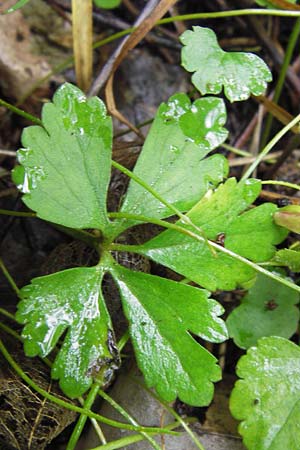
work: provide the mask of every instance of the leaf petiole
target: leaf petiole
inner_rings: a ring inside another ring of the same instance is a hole
[[[71,410],[97,420],[113,427],[135,431],[139,432],[143,431],[164,434],[169,434],[177,436],[180,433],[176,432],[170,431],[166,428],[148,427],[138,427],[113,420],[109,419],[105,417],[95,413],[87,409],[79,407],[63,400],[51,394],[43,389],[32,380],[21,368],[12,357],[6,348],[1,339],[0,340],[0,351],[4,357],[10,365],[15,371],[28,385],[42,396],[64,408]]]
[[[4,263],[1,257],[0,259],[0,268],[2,271],[5,277],[14,291],[15,291],[16,295],[20,298],[20,291],[15,282],[11,276]]]
[[[208,240],[208,244],[215,249],[233,258],[234,258],[252,268],[257,272],[261,273],[285,285],[298,292],[300,292],[300,287],[293,283],[273,273],[266,270],[262,267],[255,263],[216,243],[212,241]],[[174,224],[158,219],[154,219],[144,216],[125,213],[110,213],[108,216],[118,218],[125,218],[143,222],[156,224],[171,229],[188,236],[200,242],[206,242],[206,239],[202,236],[195,233],[178,225]],[[139,253],[140,245],[129,245],[113,243],[109,245],[110,250],[117,251],[134,252]]]
[[[292,128],[300,122],[300,114],[298,114],[292,121],[279,131],[265,147],[259,154],[255,161],[254,161],[244,174],[242,178],[241,177],[241,181],[248,179],[260,163],[264,157],[264,156],[268,154],[281,138]]]
[[[100,388],[98,391],[98,395],[104,399],[129,422],[133,425],[138,426],[138,424],[135,419],[116,402],[108,395],[102,390]],[[154,440],[148,433],[142,432],[141,431],[142,436],[157,450],[162,450],[162,449]]]
[[[168,208],[176,215],[180,218],[183,223],[192,227],[196,230],[203,235],[203,231],[198,227],[184,214],[179,210],[172,204],[167,201],[156,191],[133,172],[129,170],[125,167],[115,161],[112,161],[112,166],[116,168],[129,177],[135,181],[151,194],[158,200]]]
[[[261,181],[261,184],[264,185],[278,185],[294,189],[299,190],[300,190],[300,186],[296,184],[284,181],[272,180],[264,180],[266,181]]]

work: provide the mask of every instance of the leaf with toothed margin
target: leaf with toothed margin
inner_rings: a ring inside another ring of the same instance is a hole
[[[226,52],[221,49],[217,41],[216,35],[211,29],[198,26],[194,26],[193,31],[187,30],[181,35],[180,40],[184,46],[182,50],[182,66],[189,72],[195,72],[192,77],[192,81],[195,87],[200,91],[202,95],[209,94],[220,94],[224,85],[225,96],[232,102],[246,100],[252,94],[256,96],[263,94],[267,86],[267,82],[272,81],[272,76],[270,71],[266,64],[256,54],[241,52]]]
[[[218,185],[228,173],[228,163],[223,155],[216,155],[206,158],[207,154],[224,142],[227,137],[228,132],[223,126],[226,120],[226,111],[224,103],[221,99],[213,98],[198,99],[193,104],[185,94],[176,94],[170,98],[167,103],[162,103],[159,108],[138,160],[134,169],[134,173],[161,195],[167,201],[182,211],[187,211],[206,193],[209,188]],[[146,215],[155,218],[163,218],[175,214],[172,211],[136,182],[131,179],[121,210],[122,212]]]
[[[24,192],[23,201],[28,207],[37,212],[38,217],[67,227],[78,228],[96,228],[102,230],[108,223],[106,208],[106,195],[110,177],[112,138],[112,119],[106,115],[106,108],[100,99],[95,97],[87,99],[79,89],[66,82],[54,95],[53,102],[43,106],[42,117],[44,128],[38,126],[32,126],[25,129],[22,135],[22,143],[24,148],[18,151],[18,159],[21,165],[14,170],[13,178],[18,187]]]
[[[230,409],[233,416],[238,420],[242,421],[239,427],[239,432],[242,436],[244,444],[248,450],[299,450],[300,434],[300,350],[299,346],[281,337],[262,337],[258,342],[257,347],[253,347],[248,350],[246,355],[242,356],[237,365],[237,374],[241,379],[235,385],[230,398]]]
[[[226,248],[238,254],[255,262],[269,261],[275,253],[275,245],[283,241],[288,232],[273,222],[273,215],[277,208],[274,204],[266,203],[255,208],[245,211],[252,204],[259,194],[262,185],[258,180],[252,179],[237,183],[236,179],[230,178],[213,193],[209,193],[189,211],[187,215],[195,225],[201,229],[204,237],[211,240],[219,242]],[[166,266],[211,291],[219,289],[228,290],[235,289],[239,284],[243,286],[256,276],[256,272],[252,268],[234,258],[218,251],[215,255],[205,240],[200,242],[175,230],[167,230],[142,245],[133,247],[133,251],[150,258],[156,262]],[[195,233],[194,228],[179,221],[177,224]]]
[[[99,267],[70,269],[50,275],[33,279],[31,284],[21,290],[21,301],[18,305],[17,320],[24,325],[23,334],[25,352],[27,356],[47,356],[55,347],[62,335],[66,332],[64,340],[52,366],[52,377],[59,380],[61,388],[65,394],[72,398],[76,398],[83,394],[91,385],[93,378],[99,379],[103,382],[107,381],[118,366],[118,352],[114,343],[114,337],[111,321],[101,291],[101,283],[103,276],[103,269]]]
[[[199,406],[208,405],[212,399],[213,393],[213,383],[221,379],[221,372],[220,367],[216,365],[217,359],[203,347],[195,341],[191,333],[211,342],[223,342],[227,337],[227,331],[223,320],[218,317],[223,312],[223,308],[214,300],[210,299],[207,291],[155,276],[138,272],[134,272],[120,266],[111,267],[111,272],[119,287],[125,314],[129,322],[131,339],[134,347],[138,364],[144,375],[147,385],[155,388],[159,395],[166,401],[173,401],[177,396],[183,401],[189,404]]]

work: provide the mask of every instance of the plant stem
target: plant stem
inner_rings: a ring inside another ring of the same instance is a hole
[[[102,446],[91,449],[92,450],[114,450],[121,449],[134,443],[142,441],[145,438],[139,434],[140,435],[130,435]],[[179,422],[175,422],[170,424],[165,427],[166,429],[171,430],[178,427],[180,424]],[[195,418],[189,418],[185,421],[191,423],[195,422]],[[151,435],[155,435],[157,433],[151,433]]]
[[[32,85],[18,101],[17,104],[23,104],[26,99],[42,84],[48,80],[51,76],[64,70],[73,65],[74,61],[74,56],[67,57],[63,62],[57,65],[47,74],[42,78],[37,81]],[[115,33],[112,35],[93,44],[93,49],[96,49],[123,37],[133,32],[134,28],[132,27],[125,30]]]
[[[288,182],[283,181],[271,180],[264,180],[266,181],[261,181],[261,184],[264,185],[279,185],[294,189],[299,190],[300,190],[300,186],[296,184]]]
[[[12,216],[21,217],[36,217],[36,213],[32,212],[23,212],[8,210],[4,209],[0,209],[0,214]]]
[[[0,328],[20,342],[23,343],[23,338],[13,329],[5,324],[4,325],[1,321],[0,324]],[[100,428],[99,427],[98,423],[95,419],[91,418],[90,419],[98,435],[104,438]],[[42,358],[42,361],[51,369],[52,365],[51,361],[47,358]],[[82,398],[79,398],[79,402],[83,405],[84,403]],[[105,439],[103,439],[102,443],[106,443]]]
[[[80,437],[87,419],[87,415],[81,414],[74,428],[70,438],[67,445],[66,450],[74,450]],[[84,409],[90,410],[94,402],[98,392],[100,388],[100,386],[98,383],[94,383],[90,389],[87,396],[83,406]]]
[[[281,138],[294,126],[299,123],[300,119],[300,114],[298,114],[293,120],[278,132],[259,154],[255,161],[254,161],[244,174],[242,178],[241,177],[241,181],[248,179],[252,173],[260,163],[264,157],[264,156],[268,154]]]
[[[278,16],[291,18],[300,17],[300,12],[298,11],[270,10],[262,9],[256,9],[244,9],[218,12],[204,13],[199,13],[184,15],[173,16],[171,17],[159,20],[156,24],[157,26],[178,21],[208,19],[215,19],[227,17],[250,15]],[[53,68],[49,73],[32,85],[30,89],[18,100],[18,105],[23,103],[36,89],[53,75],[62,71],[73,64],[74,60],[73,55],[61,63]],[[92,49],[96,49],[130,34],[135,31],[135,27],[130,27],[130,28],[123,30],[95,43]]]
[[[139,380],[135,377],[131,377],[135,383],[136,383],[141,387],[150,395],[155,399],[160,402],[163,407],[169,412],[169,414],[173,415],[175,418],[182,426],[190,436],[192,440],[195,444],[200,450],[205,450],[204,448],[193,432],[188,425],[182,418],[178,413],[165,402],[160,399],[152,390],[147,387]]]
[[[2,271],[5,277],[9,283],[12,288],[15,292],[20,299],[20,291],[15,282],[9,273],[1,257],[0,259],[0,268]]]
[[[290,35],[282,66],[280,72],[279,77],[277,82],[273,99],[273,102],[277,104],[279,100],[281,94],[285,79],[287,71],[289,67],[293,54],[300,32],[300,20],[299,17],[296,21],[292,31]],[[261,143],[261,146],[264,147],[268,140],[272,126],[273,118],[272,114],[269,113],[267,118],[263,135]]]
[[[199,232],[202,233],[202,230],[193,223],[189,218],[189,217],[184,214],[173,205],[167,201],[156,191],[149,185],[140,178],[134,173],[115,161],[112,161],[112,166],[116,168],[138,183],[141,186],[150,193],[158,200],[174,213],[176,215],[180,218],[182,222],[190,226],[191,226]]]
[[[29,377],[26,374],[16,362],[7,350],[1,339],[0,340],[0,350],[4,357],[11,366],[20,377],[33,389],[41,395],[59,406],[88,416],[113,427],[135,431],[140,432],[142,431],[147,432],[151,432],[163,434],[165,433],[175,435],[179,434],[176,432],[170,432],[167,428],[147,427],[138,427],[113,420],[107,418],[88,410],[84,408],[79,407],[56,397],[40,387]]]
[[[67,227],[50,222],[48,223],[56,229],[74,238],[75,239],[80,240],[84,242],[89,246],[93,248],[98,248],[99,238],[96,236],[86,231],[82,230],[69,228]]]
[[[107,394],[103,391],[99,389],[98,394],[104,399],[125,418],[133,425],[137,426],[139,425],[133,417],[128,413],[116,402]],[[161,448],[148,433],[142,432],[141,433],[142,435],[152,446],[154,448],[157,450],[162,450]]]
[[[231,152],[236,154],[240,156],[251,157],[252,155],[253,154],[247,151],[243,150],[242,150],[225,143],[224,143],[220,145],[220,146]]]
[[[23,342],[22,337],[14,330],[12,328],[1,322],[0,323],[0,328],[6,332],[8,334],[9,334],[16,339],[21,342]]]
[[[6,310],[2,308],[0,308],[0,314],[1,314],[10,319],[14,321],[15,323],[16,321],[15,317],[14,315],[10,313]]]
[[[14,113],[25,118],[30,121],[38,125],[42,125],[42,121],[36,117],[14,106],[7,102],[2,99],[0,99],[0,106],[4,106],[5,107]]]
[[[156,25],[161,25],[179,21],[193,20],[206,19],[215,19],[229,17],[233,17],[250,15],[265,16],[274,16],[294,18],[300,17],[300,11],[274,10],[276,9],[262,9],[252,8],[254,9],[247,8],[249,9],[244,9],[224,11],[219,12],[199,13],[194,13],[174,16],[162,19],[158,21]]]
[[[117,347],[120,353],[124,347],[129,339],[130,337],[129,329],[127,329],[125,333],[123,335],[119,341],[117,345]]]
[[[147,223],[151,223],[163,226],[163,227],[168,228],[186,235],[202,243],[206,243],[215,249],[245,264],[253,269],[257,272],[259,272],[300,293],[300,287],[293,283],[275,274],[264,269],[257,264],[212,241],[208,240],[202,236],[195,233],[178,225],[167,222],[162,220],[144,216],[125,213],[110,213],[110,217],[123,218]],[[113,243],[109,246],[109,250],[118,251],[132,252],[134,253],[143,254],[141,245],[128,245]]]

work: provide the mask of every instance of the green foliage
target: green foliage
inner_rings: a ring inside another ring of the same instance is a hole
[[[298,250],[287,249],[283,249],[278,251],[277,251],[274,257],[274,261],[278,263],[280,263],[288,267],[291,271],[296,272],[300,272],[300,251]]]
[[[253,202],[259,194],[261,186],[258,180],[249,180],[237,183],[236,179],[232,178],[218,188],[214,193],[210,192],[191,209],[187,215],[203,232],[204,236],[208,239],[217,241],[221,237],[224,242],[224,246],[238,254],[256,262],[266,261],[273,257],[275,250],[275,245],[281,242],[286,237],[287,233],[284,229],[275,225],[272,219],[272,214],[278,209],[275,205],[267,203],[251,210],[244,212]],[[188,236],[183,236],[173,230],[167,230],[141,246],[136,246],[134,250],[143,255],[149,257],[155,261],[168,267],[209,290],[214,291],[218,289],[230,290],[247,283],[255,276],[255,271],[237,260],[230,257],[221,252],[214,254],[206,242],[199,242]],[[188,225],[181,224],[182,227],[189,229]]]
[[[220,99],[212,98],[198,99],[192,104],[186,94],[178,94],[171,97],[167,103],[162,103],[159,108],[138,160],[134,169],[134,173],[147,183],[167,201],[182,211],[187,211],[206,193],[209,188],[218,185],[228,173],[228,161],[221,155],[215,155],[205,159],[206,155],[226,140],[228,133],[223,126],[226,120],[226,111],[224,102]],[[163,218],[174,214],[169,208],[164,205],[151,194],[133,180],[131,180],[121,210],[123,212],[146,215],[155,218]],[[132,225],[133,221],[126,223]]]
[[[23,333],[25,353],[29,356],[38,356],[45,357],[54,349],[64,332],[68,330],[61,347],[52,367],[52,378],[60,380],[60,386],[65,393],[72,398],[82,395],[91,384],[93,378],[98,376],[106,382],[111,377],[113,370],[118,367],[118,352],[115,346],[111,321],[101,291],[101,284],[104,272],[102,267],[93,267],[89,268],[77,268],[64,271],[51,275],[33,279],[31,284],[23,288],[21,292],[22,300],[18,305],[17,320],[25,324]]]
[[[95,5],[99,7],[100,8],[108,9],[112,9],[118,7],[121,3],[122,0],[94,0]]]
[[[296,332],[299,320],[299,310],[295,305],[300,302],[298,293],[283,285],[274,280],[268,278],[262,274],[258,274],[257,280],[246,296],[242,300],[241,305],[233,310],[226,322],[230,336],[239,347],[244,348],[248,348],[256,344],[258,339],[265,336],[279,336],[288,338]]]
[[[24,132],[23,143],[28,147],[19,151],[20,166],[15,170],[14,177],[26,191],[24,198],[26,204],[37,210],[39,216],[63,225],[84,228],[93,227],[102,231],[103,237],[97,242],[101,256],[97,267],[86,269],[73,269],[33,280],[32,285],[23,288],[17,319],[25,325],[23,333],[26,354],[45,356],[52,351],[61,335],[68,329],[64,342],[56,358],[51,375],[59,379],[63,391],[72,398],[82,394],[96,376],[104,382],[116,365],[117,356],[113,345],[113,330],[101,293],[101,282],[104,273],[111,270],[120,288],[125,312],[130,323],[131,335],[137,357],[149,385],[155,386],[162,397],[169,401],[177,395],[193,404],[208,404],[212,397],[212,381],[219,380],[220,372],[215,363],[215,358],[194,341],[187,330],[206,339],[219,342],[226,339],[226,328],[218,317],[222,309],[203,291],[148,275],[136,274],[116,266],[109,260],[111,227],[115,236],[133,224],[132,220],[123,219],[110,224],[107,218],[106,195],[110,171],[111,143],[111,121],[107,117],[103,103],[96,98],[86,99],[79,89],[67,84],[56,93],[53,103],[43,106],[43,123],[45,127],[30,127]],[[263,261],[273,257],[275,244],[281,242],[287,232],[272,222],[272,215],[277,209],[274,205],[266,204],[245,212],[260,192],[260,181],[254,180],[238,183],[234,178],[202,197],[207,189],[221,181],[227,172],[227,164],[223,156],[204,157],[226,138],[224,104],[222,100],[208,98],[197,100],[192,106],[186,95],[177,95],[161,106],[135,169],[135,173],[172,204],[183,211],[192,207],[187,216],[202,229],[206,237],[214,240],[224,232],[226,247],[254,261]],[[132,250],[152,258],[212,290],[219,288],[232,288],[253,278],[255,272],[237,260],[222,253],[214,255],[206,242],[200,242],[170,229],[143,245],[133,246]],[[148,214],[154,218],[170,216],[172,212],[132,179],[121,210],[123,213]],[[156,336],[152,343],[145,344],[151,334]],[[157,363],[163,359],[165,370]],[[171,386],[169,382],[169,372],[173,373]],[[187,379],[199,379],[193,383],[187,383]],[[253,239],[259,245],[253,248]],[[153,158],[153,148],[158,156]]]
[[[99,264],[92,268],[73,269],[33,280],[31,285],[23,289],[17,319],[25,324],[23,335],[26,354],[45,356],[51,352],[66,329],[67,335],[54,363],[51,376],[60,379],[60,384],[64,392],[71,397],[77,397],[87,389],[95,377],[105,382],[117,364],[112,327],[101,293],[102,274],[113,269],[109,259],[110,231],[106,208],[106,195],[110,169],[111,145],[111,121],[107,117],[103,103],[95,97],[87,100],[79,89],[66,83],[56,94],[53,102],[43,107],[43,123],[46,129],[34,126],[24,130],[23,143],[28,147],[19,151],[19,160],[22,165],[15,170],[14,177],[23,189],[27,187],[24,199],[25,203],[36,210],[39,216],[63,225],[84,228],[94,227],[104,233],[96,244],[101,254]],[[208,177],[215,184],[222,179],[228,168],[223,157],[211,158],[218,162],[212,176],[208,174],[208,167],[201,170],[202,160],[209,151],[226,138],[227,132],[222,128],[225,118],[223,101],[206,99],[198,103],[201,114],[213,114],[219,122],[218,126],[213,119],[209,130],[201,130],[204,118],[199,124],[199,137],[197,144],[183,141],[190,137],[184,134],[186,126],[180,124],[180,120],[170,118],[171,124],[165,124],[160,112],[152,134],[162,133],[171,159],[174,163],[176,177],[180,172],[184,181],[192,172],[194,181],[198,180],[200,187],[192,188],[190,182],[183,186],[183,194],[176,183],[171,183],[172,175],[167,155],[157,158],[159,162],[153,169],[151,185],[156,187],[159,173],[165,172],[165,183],[160,184],[162,193],[170,191],[168,200],[184,209],[193,204],[204,194]],[[215,358],[186,334],[186,327],[182,331],[181,348],[179,348],[175,318],[169,317],[170,330],[166,325],[159,330],[166,343],[166,350],[152,345],[151,356],[157,361],[161,356],[160,351],[167,357],[172,341],[177,342],[177,347],[169,357],[169,366],[174,368],[175,356],[182,365],[182,370],[174,371],[174,388],[168,389],[164,378],[145,369],[147,382],[156,385],[163,398],[169,399],[177,393],[194,403],[201,402],[208,403],[212,397],[211,382],[220,378],[220,371],[215,365]],[[191,302],[190,313],[199,323],[198,329],[191,324],[193,332],[212,338],[206,331],[208,326],[214,331],[215,339],[226,339],[226,325],[216,316],[222,311],[213,300],[207,300],[207,294],[197,290],[168,281],[167,287],[185,293],[185,302]],[[151,305],[150,300],[155,301],[155,292],[161,290],[161,302],[167,289],[164,281],[150,276],[129,275],[125,272],[129,284],[141,279],[145,288],[138,292],[139,299],[146,291],[153,294],[148,296],[146,328],[152,324],[152,308],[157,309],[157,304]],[[186,382],[195,369],[190,360],[184,360],[190,353],[191,348],[196,352],[202,381],[188,388]],[[134,332],[132,337],[139,360],[143,361],[143,344]],[[170,150],[171,142],[184,145],[184,151],[179,151],[174,159]],[[141,157],[148,159],[150,150],[148,139]],[[193,162],[197,168],[193,173],[188,161],[191,154],[194,158]],[[136,192],[132,187],[125,204],[130,205],[130,194],[136,199]],[[113,272],[120,285],[119,273],[123,273],[121,267]],[[151,211],[149,199],[148,209],[156,218],[155,201]],[[165,309],[172,299],[164,298]],[[189,110],[187,97],[178,98],[184,100]],[[123,300],[127,299],[126,294],[122,291]],[[157,150],[165,149],[161,143]],[[148,193],[144,190],[146,203]],[[130,221],[122,228],[132,225]],[[166,104],[161,107],[166,112]],[[136,171],[140,175],[138,165]]]
[[[235,418],[242,421],[239,427],[239,431],[243,437],[244,443],[249,450],[267,450],[298,449],[300,440],[299,422],[300,418],[300,351],[299,346],[281,337],[267,337],[259,340],[257,347],[253,347],[238,361],[237,374],[242,380],[237,381],[230,399],[230,409]]]
[[[106,211],[106,196],[110,175],[112,139],[112,119],[106,115],[106,109],[102,101],[95,97],[87,100],[79,89],[66,83],[58,90],[53,99],[53,103],[48,103],[43,107],[42,118],[44,128],[37,126],[32,126],[25,129],[22,136],[22,143],[25,148],[18,151],[18,159],[21,165],[14,170],[13,179],[24,194],[23,201],[30,208],[37,212],[38,217],[67,227],[80,228],[97,228],[103,230],[108,222]]]
[[[256,343],[258,337],[273,334],[288,337],[296,330],[299,314],[295,306],[298,302],[298,294],[279,283],[261,275],[256,278],[255,263],[250,266],[241,261],[242,257],[256,263],[284,264],[300,272],[300,252],[287,249],[276,252],[276,245],[281,243],[298,220],[297,211],[279,209],[273,204],[253,205],[261,190],[260,180],[252,179],[238,182],[234,177],[223,182],[228,173],[228,163],[223,155],[210,153],[226,140],[228,133],[225,128],[226,110],[222,99],[211,97],[200,98],[193,102],[184,94],[176,94],[159,108],[136,165],[117,217],[108,214],[106,200],[111,171],[112,123],[101,100],[95,97],[87,99],[79,89],[65,83],[56,93],[52,102],[43,107],[42,126],[27,127],[22,136],[23,149],[18,152],[19,165],[14,171],[14,180],[24,194],[23,202],[41,218],[74,229],[94,229],[87,240],[99,251],[99,262],[95,267],[71,269],[36,279],[21,290],[21,300],[18,306],[17,320],[24,325],[23,334],[25,352],[29,356],[45,356],[57,349],[52,369],[52,377],[59,380],[62,390],[73,399],[82,395],[96,378],[101,384],[109,381],[120,360],[114,337],[113,327],[102,292],[103,275],[110,273],[118,287],[138,364],[149,387],[154,387],[163,399],[171,402],[177,397],[193,405],[207,405],[213,399],[213,383],[222,377],[216,359],[195,338],[215,343],[223,342],[228,335],[225,323],[220,317],[224,309],[206,292],[252,286],[240,305],[228,318],[229,332],[239,346],[246,348]],[[262,338],[239,362],[238,375],[244,379],[237,383],[231,399],[231,408],[236,418],[244,421],[239,428],[248,448],[258,450],[294,448],[300,437],[296,425],[299,419],[298,394],[300,359],[298,347],[280,337]],[[195,27],[182,35],[182,65],[193,74],[192,81],[202,94],[219,94],[223,89],[230,101],[244,100],[250,96],[262,94],[271,78],[270,71],[260,58],[252,54],[224,52],[219,46],[214,33],[209,29]],[[165,266],[205,289],[120,267],[114,259],[115,251],[123,251],[139,254]],[[140,223],[144,218],[148,216],[150,222],[164,224],[167,229],[141,245],[121,245],[118,240],[123,231]],[[114,7],[121,2],[96,0],[96,5]],[[173,207],[181,219],[175,223]]]
[[[213,394],[213,382],[221,379],[221,369],[216,365],[217,359],[196,342],[190,332],[210,342],[223,342],[227,337],[227,332],[224,322],[217,317],[223,312],[223,308],[215,301],[208,298],[208,292],[173,281],[142,273],[131,271],[119,266],[113,269],[113,274],[119,287],[125,313],[130,325],[130,334],[135,350],[138,363],[144,374],[148,386],[155,387],[160,396],[169,402],[175,400],[177,395],[185,402],[192,405],[207,404],[211,401]]]
[[[5,12],[7,15],[7,13],[11,13],[21,8],[27,3],[30,1],[28,0],[18,0],[14,5],[8,8]]]
[[[184,47],[182,50],[182,64],[185,69],[190,72],[195,72],[192,77],[192,81],[195,86],[203,95],[208,94],[220,94],[224,85],[224,91],[225,95],[231,102],[245,100],[251,95],[260,95],[264,93],[268,82],[272,79],[271,72],[264,62],[257,56],[251,53],[239,52],[226,52],[221,49],[218,44],[215,33],[211,29],[195,26],[192,31],[188,30],[182,34],[180,39]]]

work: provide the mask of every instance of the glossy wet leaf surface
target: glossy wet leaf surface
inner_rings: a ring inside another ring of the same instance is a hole
[[[220,183],[227,174],[228,170],[228,163],[222,155],[215,155],[204,159],[207,154],[225,141],[228,133],[224,126],[226,119],[226,112],[224,102],[220,99],[212,98],[198,99],[192,104],[186,94],[176,94],[166,103],[161,104],[133,172],[147,183],[166,200],[182,211],[186,211],[194,205],[205,193],[209,188]],[[136,214],[142,214],[157,218],[167,217],[174,214],[171,210],[167,208],[135,181],[131,180],[121,211]]]
[[[37,212],[38,217],[69,227],[78,228],[94,228],[103,229],[107,224],[108,220],[106,214],[106,194],[110,176],[112,133],[111,118],[106,115],[106,110],[102,101],[95,97],[87,100],[83,93],[76,87],[66,83],[55,94],[52,102],[44,105],[42,113],[43,128],[39,126],[32,126],[25,129],[22,135],[22,143],[24,148],[18,151],[18,159],[21,165],[14,170],[14,181],[24,194],[23,201],[28,207]]]
[[[273,223],[273,213],[278,209],[275,205],[267,203],[244,212],[253,202],[260,192],[260,183],[257,179],[238,183],[232,178],[217,189],[215,193],[206,196],[186,214],[194,223],[203,230],[204,237],[219,242],[227,248],[244,257],[256,262],[266,261],[273,257],[275,250],[274,246],[282,241],[287,235],[287,231]],[[167,230],[144,244],[135,248],[138,253],[148,256],[155,261],[168,267],[191,280],[212,291],[219,289],[229,290],[246,283],[255,276],[254,270],[242,263],[220,252],[214,255],[206,242],[199,242],[190,237],[173,230]],[[194,232],[195,230],[178,222],[182,227],[187,228]]]
[[[118,363],[118,357],[115,347],[111,322],[101,293],[102,269],[98,267],[71,269],[43,277],[33,279],[31,284],[21,290],[22,299],[18,306],[18,311],[16,317],[19,322],[25,324],[22,335],[24,340],[25,355],[45,357],[54,349],[62,335],[66,332],[63,342],[52,366],[52,377],[59,380],[63,392],[71,398],[75,398],[83,394],[90,386],[93,378],[97,377],[104,382],[109,379]]]
[[[281,337],[269,337],[260,339],[257,346],[248,350],[247,354],[238,361],[237,374],[242,379],[237,382],[231,396],[230,403],[231,412],[235,418],[242,421],[239,427],[239,431],[243,438],[244,443],[249,450],[268,450],[299,449],[300,435],[299,423],[300,419],[300,350],[297,345]]]
[[[134,347],[138,364],[144,375],[147,385],[155,388],[160,396],[168,402],[174,400],[178,396],[183,401],[192,405],[206,405],[211,401],[213,394],[213,382],[221,379],[221,369],[216,365],[217,359],[194,340],[191,333],[211,342],[223,342],[227,337],[227,331],[224,323],[218,316],[223,313],[223,308],[214,300],[208,298],[209,292],[151,275],[136,272],[117,266],[112,272],[120,289],[124,311],[129,322],[131,339]]]
[[[288,267],[291,271],[296,272],[300,272],[300,251],[298,250],[286,249],[282,249],[277,251],[274,257],[274,261],[282,264]]]
[[[299,310],[295,305],[299,303],[299,294],[293,290],[280,283],[261,274],[258,274],[256,282],[242,300],[241,305],[234,309],[226,321],[230,336],[239,347],[244,348],[248,348],[256,344],[258,339],[264,336],[279,336],[287,338],[291,337],[296,331],[299,323]]]
[[[225,95],[231,102],[245,100],[252,94],[257,96],[263,94],[266,88],[268,82],[272,80],[271,73],[267,66],[259,57],[252,53],[238,52],[226,52],[221,49],[217,41],[216,35],[211,29],[195,26],[192,31],[188,30],[182,34],[180,40],[184,46],[182,50],[182,65],[188,72],[193,72],[192,81],[196,88],[200,91],[202,95],[209,94],[220,94],[224,86],[224,91]]]

